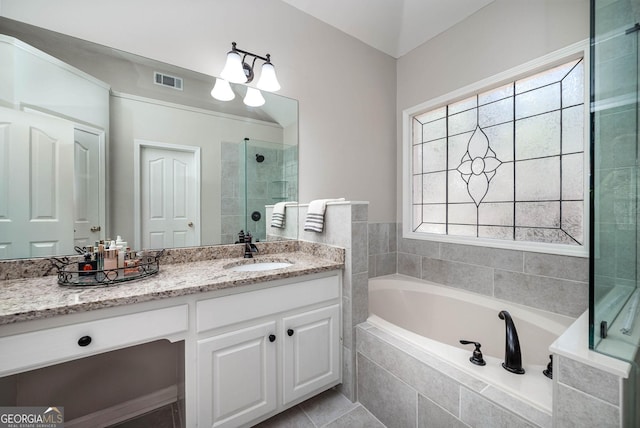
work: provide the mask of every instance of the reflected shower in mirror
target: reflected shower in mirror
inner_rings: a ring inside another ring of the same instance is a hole
[[[0,83],[0,188],[0,259],[73,254],[74,248],[92,244],[97,240],[122,236],[132,248],[166,248],[233,243],[240,229],[248,230],[262,241],[266,238],[265,206],[284,199],[297,200],[298,101],[264,91],[265,104],[259,108],[247,107],[242,101],[248,86],[232,85],[236,98],[225,102],[214,99],[210,93],[216,78],[0,17],[0,60],[5,78]],[[256,153],[264,157],[264,162],[257,162]]]

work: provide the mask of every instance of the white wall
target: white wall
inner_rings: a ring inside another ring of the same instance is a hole
[[[25,106],[37,109],[49,114],[71,119],[81,123],[89,124],[107,132],[109,127],[109,85],[95,79],[79,70],[21,42],[10,37],[1,37],[0,42],[0,62],[3,66],[0,75],[2,79],[0,86],[0,103],[12,108],[20,109]]]
[[[2,15],[7,17],[213,75],[219,75],[232,41],[236,41],[239,48],[260,54],[270,53],[283,89],[279,93],[299,100],[300,128],[300,202],[307,202],[314,198],[337,197],[371,201],[369,216],[371,221],[394,221],[396,213],[396,134],[395,105],[396,60],[278,0],[191,0],[183,1],[159,0],[151,4],[144,0],[116,0],[100,2],[89,2],[82,0],[2,0]]]
[[[415,49],[397,61],[397,120],[401,125],[401,114],[403,110],[481,80],[582,40],[589,39],[589,0],[496,0],[460,23]],[[402,217],[402,170],[402,128],[398,125],[397,166],[398,222]]]

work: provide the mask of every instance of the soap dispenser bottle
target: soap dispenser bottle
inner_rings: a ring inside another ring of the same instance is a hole
[[[123,278],[124,274],[125,260],[126,251],[124,248],[120,247],[116,250],[118,252],[117,258],[118,276]]]

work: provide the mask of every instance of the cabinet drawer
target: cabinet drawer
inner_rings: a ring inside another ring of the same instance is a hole
[[[147,311],[31,332],[0,338],[0,376],[69,360],[166,337],[188,329],[188,305],[180,305],[173,307]]]
[[[197,302],[196,316],[197,320],[197,331],[200,332],[244,321],[330,300],[340,298],[340,285],[338,275],[304,281],[245,293],[241,293]]]

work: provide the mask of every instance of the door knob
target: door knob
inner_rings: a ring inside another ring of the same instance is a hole
[[[94,226],[90,228],[90,231],[93,232],[97,232],[101,231],[101,227],[99,226]]]
[[[189,222],[188,225],[188,227],[193,227],[194,225],[194,223],[193,222]]]

